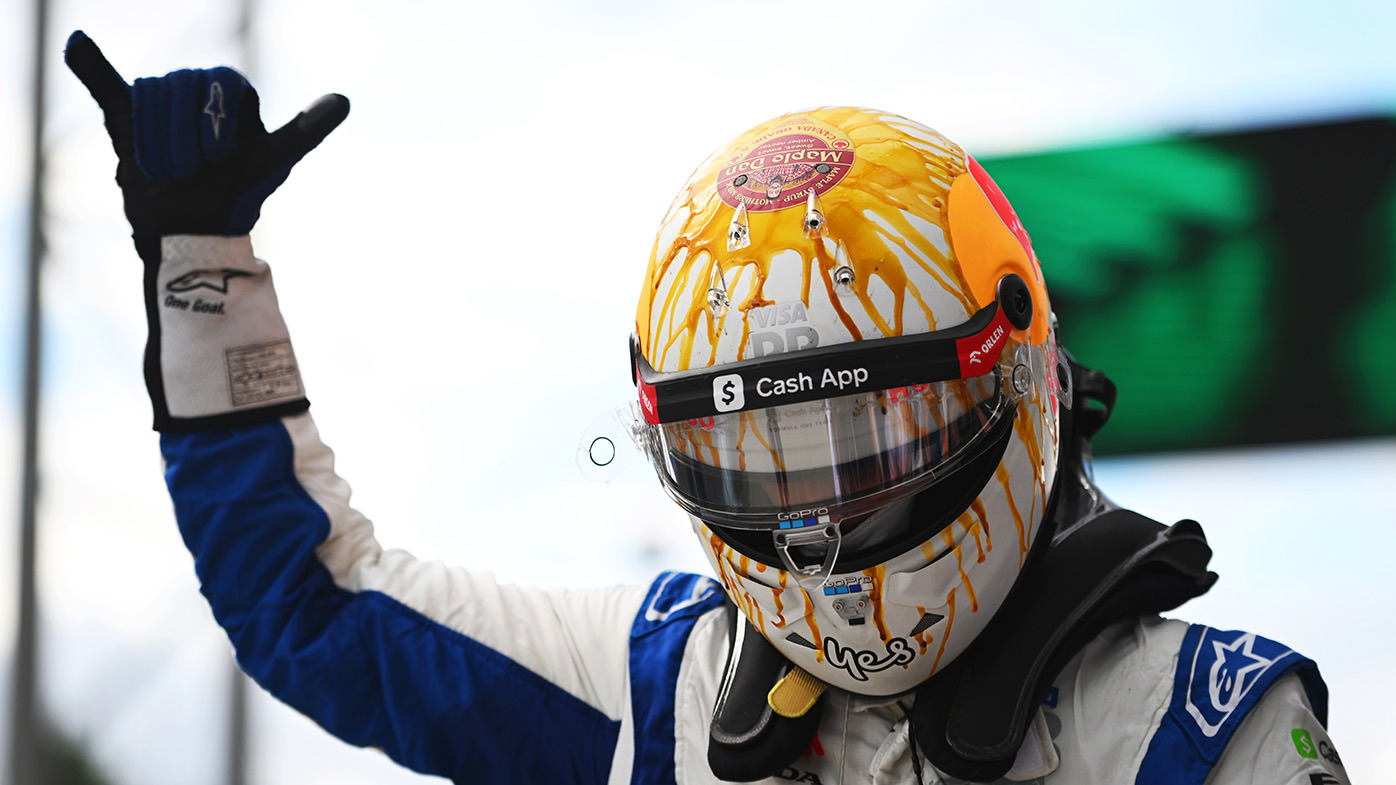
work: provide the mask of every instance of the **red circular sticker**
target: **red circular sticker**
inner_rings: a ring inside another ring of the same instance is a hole
[[[838,129],[812,118],[805,117],[788,121],[738,145],[718,174],[717,190],[721,199],[733,208],[744,202],[749,212],[768,212],[805,204],[810,192],[821,195],[840,182],[847,174],[855,159],[854,147],[848,136]]]

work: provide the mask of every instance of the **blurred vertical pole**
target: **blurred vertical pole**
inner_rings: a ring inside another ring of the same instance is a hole
[[[248,679],[235,665],[230,670],[230,711],[229,724],[227,785],[247,785],[247,760],[248,748],[247,739],[248,721],[247,717]]]
[[[246,785],[249,755],[248,678],[233,664],[229,676],[229,725],[227,771],[226,785]],[[240,59],[239,66],[255,85],[258,75],[255,70],[253,35],[255,8],[255,0],[237,0],[237,25],[236,34]]]
[[[38,439],[41,337],[41,267],[46,250],[44,236],[44,141],[48,14],[47,0],[35,0],[34,73],[32,104],[31,170],[23,389],[23,428],[18,625],[15,656],[10,748],[10,785],[28,785],[42,781],[40,749],[45,729],[37,706],[37,605],[35,580],[36,526],[36,505],[38,490]]]

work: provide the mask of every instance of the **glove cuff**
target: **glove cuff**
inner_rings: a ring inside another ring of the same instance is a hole
[[[168,235],[161,237],[136,237],[136,247],[145,263],[146,306],[149,335],[145,358],[145,376],[154,411],[154,429],[164,431],[206,430],[265,421],[309,409],[288,331],[280,313],[269,266],[254,256],[249,236]]]

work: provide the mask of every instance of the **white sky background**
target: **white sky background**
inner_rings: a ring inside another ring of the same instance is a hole
[[[526,582],[574,586],[641,580],[663,567],[705,569],[684,521],[640,466],[608,487],[580,479],[573,450],[595,420],[632,397],[624,348],[655,227],[687,173],[714,147],[752,124],[784,111],[829,102],[879,106],[931,124],[980,156],[1065,144],[1392,109],[1396,102],[1396,10],[1384,3],[1177,2],[1153,5],[1106,3],[503,3],[264,2],[250,64],[233,41],[233,11],[219,2],[56,2],[50,55],[51,245],[48,273],[42,564],[45,697],[122,783],[208,782],[221,753],[228,644],[209,618],[168,509],[139,368],[144,329],[139,269],[111,176],[115,163],[94,104],[61,64],[61,43],[74,27],[87,30],[129,80],[185,66],[246,65],[274,127],[324,92],[344,92],[354,104],[350,117],[268,202],[253,242],[272,265],[321,429],[385,543]],[[1396,732],[1389,618],[1396,602],[1388,565],[1396,538],[1387,491],[1396,475],[1396,441],[1343,446],[1118,460],[1100,466],[1100,481],[1115,499],[1165,521],[1194,516],[1208,528],[1222,582],[1179,615],[1274,637],[1319,660],[1332,690],[1332,731],[1355,782],[1392,779],[1378,756]],[[17,380],[28,111],[29,3],[0,0],[8,22],[0,36],[0,216],[0,434],[17,446]],[[371,753],[347,748],[267,699],[254,702],[254,782],[421,782]],[[0,593],[0,652],[13,644],[13,588]],[[15,564],[14,516],[0,515],[0,559]],[[17,482],[0,488],[0,510],[17,510]],[[15,451],[0,451],[0,476],[17,477]]]

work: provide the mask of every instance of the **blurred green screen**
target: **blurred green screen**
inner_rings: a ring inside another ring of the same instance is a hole
[[[1385,117],[1092,147],[986,160],[985,166],[1011,200],[1032,237],[1062,326],[1062,342],[1085,364],[1105,371],[1121,389],[1113,419],[1096,440],[1098,453],[1120,453],[1396,434],[1396,125]]]

